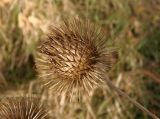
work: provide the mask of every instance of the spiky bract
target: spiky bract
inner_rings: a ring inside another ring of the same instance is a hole
[[[0,106],[0,119],[45,119],[49,118],[47,117],[47,113],[45,109],[43,108],[38,99],[21,97],[16,97],[18,98],[14,97],[16,98],[6,98],[1,101]]]
[[[92,24],[88,21],[84,21],[77,19],[72,20],[68,20],[64,22],[64,24],[57,28],[57,27],[50,26],[50,31],[47,38],[39,45],[38,50],[36,61],[36,65],[40,78],[43,78],[44,84],[52,89],[57,93],[61,93],[64,92],[68,95],[78,94],[82,93],[85,94],[89,94],[90,91],[99,86],[104,82],[102,77],[110,67],[112,63],[113,56],[113,52],[106,46],[106,39],[103,38],[102,30],[98,27]]]

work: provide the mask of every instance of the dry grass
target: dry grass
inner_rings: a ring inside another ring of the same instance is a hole
[[[65,103],[62,96],[61,100],[57,99],[50,91],[43,91],[39,86],[35,71],[34,58],[37,45],[40,39],[44,38],[43,34],[46,34],[49,24],[58,25],[63,18],[75,17],[86,18],[93,22],[102,26],[109,46],[113,45],[119,47],[119,61],[117,65],[113,67],[109,74],[114,84],[123,90],[133,98],[137,100],[147,107],[153,112],[160,116],[160,90],[159,85],[160,75],[159,77],[160,69],[159,51],[160,35],[159,31],[160,15],[159,0],[136,0],[131,1],[129,0],[103,0],[99,1],[93,0],[28,0],[1,0],[0,5],[0,81],[1,97],[8,96],[17,96],[25,94],[31,94],[37,97],[41,97],[49,110],[51,118],[62,119],[92,119],[96,118],[101,119],[150,119],[147,115],[139,110],[127,101],[113,93],[110,89],[106,90],[98,89],[94,92],[92,97],[88,100],[83,100],[79,103],[75,102],[69,103]]]

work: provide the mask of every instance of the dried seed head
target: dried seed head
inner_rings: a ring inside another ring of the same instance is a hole
[[[47,119],[47,113],[40,104],[38,100],[39,99],[35,99],[29,98],[20,97],[18,98],[7,98],[2,100],[0,104],[0,119]]]
[[[58,93],[64,92],[68,95],[79,94],[83,92],[83,94],[89,94],[90,91],[105,82],[102,79],[102,74],[106,73],[111,66],[113,62],[114,52],[107,48],[106,43],[106,39],[104,39],[101,29],[92,24],[87,21],[82,21],[78,19],[71,20],[65,21],[63,25],[59,28],[51,26],[50,31],[47,38],[39,45],[38,51],[36,59],[36,65],[40,78],[42,78],[45,83],[44,84],[52,89]]]

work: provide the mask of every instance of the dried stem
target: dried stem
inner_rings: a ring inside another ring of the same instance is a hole
[[[136,101],[132,99],[124,92],[115,86],[113,84],[110,79],[106,76],[105,75],[105,80],[108,86],[115,91],[120,95],[123,97],[127,99],[137,107],[141,110],[146,113],[154,119],[160,119],[159,117],[158,117],[143,106],[139,103]]]

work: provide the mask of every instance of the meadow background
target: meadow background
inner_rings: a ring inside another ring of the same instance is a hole
[[[111,70],[109,74],[114,84],[128,94],[134,99],[138,101],[158,116],[160,117],[160,0],[0,0],[0,97],[2,98],[6,96],[16,96],[32,94],[34,96],[40,96],[47,109],[52,119],[151,119],[146,114],[142,112],[126,100],[117,95],[111,90],[103,91],[105,90],[97,89],[94,93],[90,101],[83,104],[75,104],[75,102],[67,104],[64,102],[58,103],[51,91],[42,91],[38,84],[37,75],[34,61],[38,42],[45,37],[49,25],[59,25],[64,18],[77,17],[84,19],[88,19],[92,22],[101,26],[105,33],[104,35],[109,44],[119,48],[118,49],[119,59],[117,63]]]

